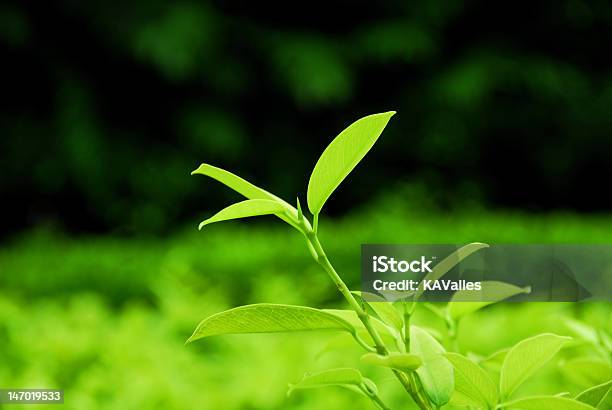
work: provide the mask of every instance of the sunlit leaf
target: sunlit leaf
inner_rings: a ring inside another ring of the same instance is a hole
[[[351,368],[335,368],[316,373],[308,373],[298,382],[294,384],[290,384],[288,394],[290,394],[295,390],[317,388],[331,386],[339,386],[367,396],[364,390],[366,387],[372,391],[377,392],[375,384],[370,380],[362,376],[358,370]]]
[[[419,356],[413,354],[401,353],[394,353],[384,356],[374,353],[367,353],[360,358],[363,363],[390,368],[406,372],[410,372],[415,370],[423,363]]]
[[[187,341],[191,342],[206,337],[227,334],[260,333],[287,332],[313,330],[331,330],[346,331],[353,334],[355,330],[351,324],[339,317],[318,309],[308,307],[274,304],[254,304],[239,307],[215,314],[203,320],[197,327],[193,334]]]
[[[500,380],[500,392],[503,398],[507,398],[530,376],[552,358],[570,338],[548,333],[538,335],[521,341],[511,348],[508,352],[504,360],[501,371]]]
[[[361,160],[371,148],[381,134],[390,119],[395,113],[394,111],[370,115],[357,120],[341,132],[329,145],[324,151],[315,166],[311,175],[308,186],[307,198],[308,206],[312,214],[319,214],[324,204],[332,193]]]
[[[612,365],[600,359],[586,357],[581,358],[576,358],[568,360],[560,366],[567,377],[580,386],[585,387],[602,384],[612,379]]]
[[[491,371],[499,373],[500,371],[506,356],[510,349],[506,348],[495,352],[486,357],[485,357],[477,362],[484,368]]]
[[[453,404],[475,407],[479,409],[493,409],[497,404],[499,397],[496,385],[482,368],[475,363],[460,354],[447,352],[445,356],[452,364],[454,368],[455,386],[455,391],[452,397]]]
[[[448,305],[448,310],[450,315],[453,319],[457,319],[492,304],[522,293],[530,293],[530,287],[520,287],[507,283],[496,281],[483,281],[481,284],[481,291],[472,291],[462,290],[455,292],[451,300]]]
[[[612,380],[609,380],[608,382],[592,387],[580,393],[575,399],[579,401],[592,406],[598,409],[604,410],[607,409],[612,409]]]
[[[191,175],[202,175],[210,177],[218,181],[244,196],[248,199],[264,199],[276,201],[282,204],[290,214],[297,218],[297,211],[294,207],[275,195],[260,188],[238,176],[230,172],[208,164],[201,164],[196,170],[192,171]],[[283,212],[276,215],[281,219],[293,226],[295,226],[293,219]]]
[[[454,376],[453,367],[449,360],[444,356],[445,350],[427,331],[415,326],[411,326],[410,331],[410,352],[417,355],[422,359],[423,363],[416,371],[420,379],[424,389],[431,401],[438,406],[446,404],[450,399],[454,390]]]
[[[286,209],[282,204],[276,201],[263,199],[254,199],[239,202],[229,206],[220,211],[213,216],[201,222],[198,229],[200,229],[209,224],[217,222],[255,216],[278,214],[284,212]]]
[[[196,170],[192,171],[192,175],[198,174],[208,176],[224,184],[249,199],[270,199],[277,200],[278,198],[274,195],[258,187],[238,176],[230,172],[208,164],[201,164]]]
[[[533,397],[527,397],[508,403],[502,407],[505,409],[512,410],[593,410],[594,407],[572,399],[553,396],[537,396]]]

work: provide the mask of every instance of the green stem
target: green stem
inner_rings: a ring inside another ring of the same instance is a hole
[[[306,230],[305,234],[316,255],[316,261],[327,273],[337,288],[347,301],[365,327],[374,342],[377,353],[381,355],[388,355],[389,352],[380,335],[370,322],[370,317],[360,304],[355,298],[329,261],[317,236],[315,230]],[[430,408],[428,404],[422,400],[417,391],[414,390],[407,374],[393,369],[393,372],[407,392],[408,392],[421,410],[429,410]],[[314,226],[316,230],[318,224],[317,215],[315,215]]]
[[[406,350],[406,352],[410,352],[410,324],[411,314],[408,309],[407,305],[406,301],[402,302],[404,310],[404,342]]]
[[[314,232],[307,234],[307,236],[317,255],[317,261],[328,274],[340,292],[348,302],[351,307],[356,313],[359,318],[372,338],[374,342],[376,350],[379,354],[384,355],[388,354],[388,351],[378,332],[374,328],[370,320],[370,317],[353,295],[338,274],[327,257],[318,238]]]
[[[371,400],[377,407],[378,408],[382,410],[390,410],[390,409],[382,400],[375,391],[372,391],[365,386],[361,385],[361,389]]]
[[[451,351],[458,352],[459,352],[459,348],[457,336],[457,328],[458,322],[451,318],[452,317],[447,317],[446,320],[447,329],[450,341],[450,347]]]
[[[429,409],[430,407],[429,401],[424,391],[420,382],[415,373],[411,373],[409,377],[412,385],[418,399],[417,404],[423,408]]]

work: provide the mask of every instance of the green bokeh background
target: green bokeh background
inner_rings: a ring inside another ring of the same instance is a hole
[[[45,387],[66,389],[66,409],[255,409],[370,408],[370,403],[341,389],[300,392],[286,398],[286,387],[308,371],[358,364],[359,353],[331,334],[224,336],[183,346],[197,323],[207,315],[241,304],[261,302],[302,304],[330,308],[345,307],[331,283],[312,261],[300,236],[272,217],[215,225],[197,233],[197,222],[240,197],[211,180],[188,175],[201,161],[228,168],[292,202],[298,194],[304,202],[308,176],[321,151],[342,128],[363,115],[393,109],[399,111],[371,153],[332,197],[321,220],[321,239],[332,261],[353,288],[359,286],[360,243],[610,243],[612,198],[606,185],[612,170],[612,67],[607,47],[612,39],[612,6],[606,1],[569,1],[503,5],[486,2],[317,2],[264,5],[241,2],[64,2],[4,2],[0,7],[1,90],[0,134],[0,192],[4,213],[0,234],[0,388]],[[612,332],[610,304],[500,304],[483,310],[461,324],[459,343],[462,351],[485,355],[542,331],[570,334],[564,320],[571,317]],[[567,376],[556,359],[518,393],[577,393],[589,383]],[[379,384],[384,399],[395,408],[411,408],[407,398],[388,373],[360,367]],[[444,325],[422,310],[415,322],[441,331]],[[577,353],[567,348],[559,357],[561,361]]]

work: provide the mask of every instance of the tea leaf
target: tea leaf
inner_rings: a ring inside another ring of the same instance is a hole
[[[307,197],[308,206],[312,214],[319,214],[326,201],[332,193],[361,160],[371,148],[381,134],[390,119],[395,113],[394,111],[370,115],[357,120],[341,132],[329,145],[324,151],[315,166],[311,175],[308,186]]]
[[[472,406],[482,409],[494,409],[498,401],[499,397],[496,385],[482,368],[470,360],[459,354],[449,352],[444,355],[452,364],[454,368],[455,384],[455,392],[452,398],[453,403],[468,406]]]
[[[588,405],[572,399],[553,396],[535,396],[520,399],[503,405],[503,409],[516,410],[592,410],[595,408]]]
[[[430,280],[434,281],[439,279],[451,270],[453,267],[473,253],[481,249],[489,247],[489,245],[482,243],[472,243],[459,248],[434,266],[431,272],[424,277],[415,294],[414,301],[417,301],[424,292],[424,285],[425,281]]]
[[[506,348],[495,352],[484,358],[478,361],[479,365],[484,368],[491,371],[498,373],[500,372],[504,361],[507,354],[510,349]]]
[[[335,315],[314,308],[298,306],[273,304],[254,304],[235,308],[215,314],[203,320],[197,327],[192,336],[188,339],[187,343],[206,337],[227,334],[260,333],[283,332],[314,330],[335,330],[346,331],[354,335],[355,329],[348,322]]]
[[[201,229],[206,225],[217,222],[248,217],[283,213],[286,209],[282,204],[276,201],[264,199],[253,199],[239,202],[229,206],[220,211],[210,218],[203,221],[199,224],[199,229]]]
[[[337,368],[315,373],[306,373],[300,381],[294,384],[289,384],[288,396],[295,390],[300,389],[319,388],[329,386],[339,386],[347,388],[353,391],[367,396],[364,390],[366,385],[375,392],[377,390],[374,383],[370,380],[362,376],[358,370],[351,368]]]
[[[510,284],[497,281],[485,281],[480,283],[482,287],[480,292],[463,290],[455,292],[448,306],[449,314],[454,320],[474,312],[484,307],[522,293],[530,293],[530,287],[523,288]]]
[[[585,387],[588,386],[598,385],[612,379],[612,367],[609,363],[593,358],[576,358],[567,361],[560,366],[567,376],[567,377],[577,384]]]
[[[606,394],[598,404],[596,409],[602,410],[612,409],[612,390],[608,390]]]
[[[454,388],[454,376],[453,367],[449,360],[444,356],[445,351],[441,345],[428,333],[424,330],[413,325],[410,330],[410,352],[421,357],[423,364],[416,371],[422,383],[424,389],[431,401],[438,406],[446,404],[451,398]]]
[[[502,397],[507,398],[531,375],[553,357],[570,338],[551,334],[541,334],[536,336],[523,340],[510,349],[505,358],[502,366],[500,378],[500,390]]]
[[[423,363],[419,356],[413,354],[401,353],[392,353],[386,356],[382,356],[375,353],[366,353],[361,357],[361,361],[364,363],[373,365],[386,367],[406,372],[411,372],[418,368]]]
[[[297,210],[289,204],[280,198],[265,190],[256,186],[240,177],[230,172],[208,164],[201,164],[196,170],[192,171],[191,175],[199,174],[210,177],[218,181],[244,196],[248,199],[266,199],[276,201],[282,204],[291,214],[297,217]],[[285,214],[281,213],[276,215],[281,219],[293,226],[295,225],[291,218]]]
[[[401,330],[403,326],[403,320],[392,303],[387,301],[383,298],[375,294],[366,292],[354,291],[351,293],[357,294],[363,301],[366,304],[371,308],[382,321],[398,330]]]
[[[576,398],[577,400],[602,410],[612,408],[612,380],[607,382],[590,388],[580,393]]]
[[[208,164],[201,164],[196,170],[192,171],[191,175],[195,175],[198,174],[210,177],[220,182],[249,199],[265,199],[278,200],[284,202],[274,195],[258,187],[238,176],[230,172]]]

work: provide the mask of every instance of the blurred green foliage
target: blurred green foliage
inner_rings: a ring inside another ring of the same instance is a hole
[[[66,389],[66,409],[162,408],[181,409],[195,406],[205,409],[253,409],[370,408],[371,403],[339,388],[300,392],[286,398],[287,383],[299,380],[304,372],[357,364],[361,350],[346,347],[346,341],[331,333],[316,334],[223,336],[184,346],[184,342],[200,320],[209,315],[240,304],[260,302],[303,304],[329,308],[344,306],[327,277],[312,262],[299,234],[286,228],[283,223],[270,216],[260,224],[247,221],[207,227],[201,232],[185,231],[163,239],[127,239],[93,236],[75,239],[47,229],[26,233],[6,244],[0,252],[0,385],[8,387],[54,387]],[[336,222],[321,220],[320,235],[333,261],[354,289],[359,286],[359,244],[368,242],[433,243],[482,241],[489,242],[581,242],[608,243],[612,220],[608,217],[583,217],[560,213],[542,217],[525,214],[465,211],[456,213],[424,212],[402,206],[402,198],[388,198],[363,211]],[[564,319],[577,318],[592,326],[612,330],[610,304],[524,303],[488,307],[461,322],[459,344],[462,350],[484,356],[534,334],[545,332],[571,334]],[[566,376],[557,359],[522,388],[522,393],[578,393],[586,382]],[[361,370],[378,382],[383,397],[392,407],[405,408],[406,398],[396,381],[383,371],[368,367]],[[420,309],[414,323],[442,331],[444,325],[425,309]],[[572,357],[582,348],[578,345],[563,351],[562,359]],[[330,353],[341,348],[343,355]]]

